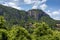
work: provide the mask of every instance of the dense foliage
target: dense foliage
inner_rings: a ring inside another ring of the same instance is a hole
[[[7,6],[0,5],[0,40],[60,40],[60,31],[56,30],[57,29],[52,29],[52,27],[54,27],[56,25],[57,21],[51,18],[50,17],[50,16],[46,14],[46,13],[41,10],[37,9],[33,9],[28,11],[19,10],[9,7],[5,7]],[[59,22],[59,21],[58,20],[58,22]]]
[[[4,23],[7,21],[5,21],[3,16],[0,16],[0,40],[60,40],[60,31],[51,29],[49,26],[50,25],[48,25],[44,22],[38,23],[36,22],[32,25],[30,26],[32,27],[26,28],[16,25],[13,25],[10,29],[4,26]]]
[[[14,25],[19,25],[25,27],[25,25],[30,24],[28,23],[41,22],[46,22],[49,26],[53,27],[56,23],[57,22],[53,19],[43,11],[39,9],[34,9],[26,11],[22,10],[18,10],[13,8],[1,5],[0,6],[0,17],[1,15],[5,17],[4,18],[6,21],[5,26],[8,27],[9,26],[10,27]],[[47,22],[47,20],[48,20],[48,21]]]

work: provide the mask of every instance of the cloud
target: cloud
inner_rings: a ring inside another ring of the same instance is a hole
[[[42,6],[41,4],[43,4],[48,0],[3,0],[3,3],[2,4],[6,6],[8,6],[19,9],[23,9],[19,6],[21,5],[28,5],[26,4],[33,6],[30,8],[35,9],[39,8],[40,4]],[[0,3],[1,3],[1,2],[0,1]],[[27,6],[27,7],[28,7],[29,6]],[[27,9],[26,8],[26,10],[27,10]]]
[[[23,1],[27,4],[32,4],[33,3],[32,0],[25,0]]]
[[[44,10],[47,8],[47,5],[44,3],[48,0],[41,0],[43,1],[38,0],[36,1],[35,2],[33,5],[32,9],[38,9],[36,8]]]
[[[47,1],[48,0],[42,0],[41,3],[43,3]]]
[[[38,2],[43,3],[47,1],[48,0],[25,0],[23,1],[27,4],[32,4]]]
[[[60,10],[59,10],[52,12],[53,18],[59,20],[60,20]]]
[[[3,5],[12,7],[18,9],[22,10],[21,9],[21,7],[18,7],[17,4],[16,4],[12,2],[10,2],[3,4]]]
[[[46,4],[42,4],[41,6],[40,4],[40,8],[43,10],[44,10],[48,7],[47,6]]]
[[[12,0],[15,1],[20,1],[18,0]]]
[[[40,3],[40,1],[36,1],[32,8],[33,9],[37,9]]]
[[[55,11],[51,13],[54,15],[59,15],[60,13],[59,9],[58,11]]]
[[[60,20],[60,8],[59,10],[53,11],[49,10],[45,12],[53,18],[53,19]]]
[[[47,14],[51,16],[52,15],[50,10],[45,11]]]
[[[56,20],[60,20],[60,17],[55,17],[54,19]]]
[[[38,2],[40,2],[40,0],[24,0],[24,3],[27,4],[34,4]]]
[[[4,2],[3,5],[8,6],[21,10],[22,9],[19,5],[18,7],[17,1],[18,3],[18,0],[14,0],[9,2]]]

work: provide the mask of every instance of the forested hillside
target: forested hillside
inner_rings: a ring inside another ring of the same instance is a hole
[[[55,24],[55,20],[53,19],[47,14],[41,10],[39,9],[34,9],[26,11],[22,10],[18,10],[10,7],[5,7],[7,6],[0,5],[0,15],[4,17],[6,21],[5,26],[7,26],[18,25],[25,26],[27,24],[32,24],[36,22],[45,22],[51,26],[54,26]],[[52,25],[52,23],[53,23],[53,24]]]
[[[53,29],[56,25],[56,23],[60,22],[60,21],[55,20],[50,17],[50,16],[40,9],[33,9],[26,11],[22,10],[18,10],[13,8],[1,5],[0,6],[0,40],[60,40],[60,31],[59,31],[55,29]]]

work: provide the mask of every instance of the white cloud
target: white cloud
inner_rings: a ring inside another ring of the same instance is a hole
[[[42,4],[41,6],[40,4],[40,8],[43,10],[44,10],[48,7],[47,6],[46,4]]]
[[[8,6],[16,8],[20,8],[21,9],[20,5],[24,5],[29,4],[32,6],[32,9],[36,9],[39,8],[39,5],[43,4],[48,0],[7,0],[9,1],[3,0],[3,3],[1,4]],[[0,3],[1,3],[1,2],[0,1]]]
[[[24,0],[24,3],[27,4],[36,4],[34,3],[39,2],[39,0]]]
[[[15,1],[20,1],[18,0],[12,0]]]
[[[54,15],[59,15],[60,13],[60,11],[55,11],[51,13]]]
[[[32,0],[25,0],[23,1],[27,4],[32,4]]]
[[[12,2],[6,2],[2,5],[9,6],[20,10],[23,9],[19,6],[18,5],[16,2],[13,2],[17,0],[15,0]]]
[[[32,9],[36,9],[40,6],[38,5],[44,6],[42,4],[46,4],[44,3],[48,0],[24,0],[24,3],[27,4],[33,4]],[[45,5],[44,5],[45,7],[44,8],[47,6]]]
[[[60,20],[60,17],[55,17],[54,19],[56,20]]]
[[[1,4],[7,6],[9,5],[7,3],[3,3],[5,4]]]
[[[57,16],[55,15],[60,15],[60,10],[52,11],[51,13],[51,10],[47,10],[49,11],[45,11],[49,14],[49,12],[51,16],[52,15]]]
[[[10,3],[9,1],[8,6],[16,6],[15,3],[11,2]]]
[[[33,9],[37,9],[40,3],[40,1],[36,1],[32,8]]]
[[[49,10],[45,12],[50,15],[53,19],[60,20],[60,10],[53,11]]]
[[[47,1],[48,0],[42,0],[41,3],[43,3]]]
[[[33,6],[32,9],[37,9],[37,6]]]
[[[32,4],[38,2],[43,3],[47,1],[48,0],[25,0],[23,1],[27,4]]]
[[[45,11],[47,14],[51,16],[52,15],[50,10]]]
[[[48,0],[40,0],[42,1],[38,0],[36,1],[35,2],[32,8],[33,9],[37,9],[38,8],[44,10],[47,8],[47,5],[44,3]]]

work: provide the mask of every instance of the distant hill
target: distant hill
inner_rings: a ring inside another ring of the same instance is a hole
[[[5,25],[10,26],[14,25],[18,25],[25,26],[25,24],[37,22],[45,22],[51,26],[54,26],[56,23],[56,21],[50,17],[50,16],[40,9],[33,9],[26,11],[22,10],[18,10],[13,8],[1,5],[0,6],[0,15],[4,16],[4,17],[6,21]]]

